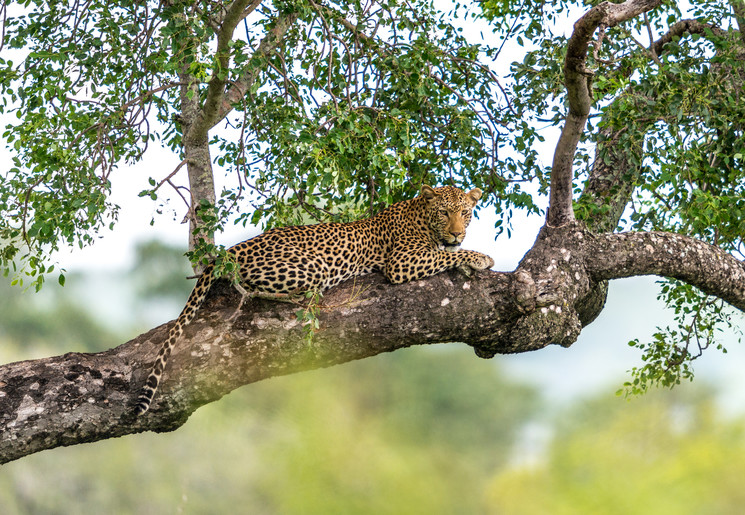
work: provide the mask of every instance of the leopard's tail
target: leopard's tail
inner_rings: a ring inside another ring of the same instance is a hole
[[[165,366],[177,339],[181,336],[186,325],[190,323],[204,300],[213,282],[213,265],[208,265],[198,280],[187,301],[185,306],[174,324],[170,329],[168,338],[161,348],[148,377],[138,396],[135,412],[138,417],[148,411],[162,377]]]

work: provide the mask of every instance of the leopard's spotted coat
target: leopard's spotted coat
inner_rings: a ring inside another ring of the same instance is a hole
[[[382,271],[393,284],[424,278],[452,268],[482,270],[495,265],[491,257],[474,251],[456,249],[463,239],[474,207],[483,193],[477,188],[467,192],[454,187],[433,188],[424,185],[419,197],[392,205],[371,218],[349,223],[328,223],[272,229],[228,249],[239,264],[243,287],[251,292],[286,293],[328,289],[347,279],[376,271]],[[136,412],[139,416],[148,410],[161,379],[168,357],[185,326],[194,318],[214,280],[211,264],[203,272],[159,353],[138,399]]]

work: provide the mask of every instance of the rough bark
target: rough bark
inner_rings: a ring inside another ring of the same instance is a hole
[[[731,255],[717,247],[684,235],[660,232],[639,232],[635,233],[605,234],[592,236],[595,241],[592,246],[595,255],[586,261],[590,274],[597,279],[609,279],[642,275],[657,275],[677,279],[697,287],[705,293],[721,298],[739,310],[745,311],[745,265]]]
[[[0,464],[41,450],[147,431],[170,431],[182,425],[193,411],[242,385],[273,376],[342,363],[414,345],[465,341],[481,357],[536,350],[551,344],[569,346],[603,307],[598,285],[617,276],[661,274],[685,280],[745,311],[745,264],[716,248],[679,235],[652,233],[594,235],[577,222],[560,228],[545,227],[519,267],[513,273],[480,272],[469,278],[455,271],[411,283],[391,285],[379,273],[345,283],[325,294],[319,318],[320,327],[309,344],[295,315],[296,305],[256,299],[248,301],[235,313],[241,297],[228,283],[218,283],[174,351],[161,388],[148,415],[138,418],[131,415],[136,396],[165,337],[170,324],[162,325],[112,350],[94,354],[71,353],[56,357],[13,363],[0,367]]]
[[[214,245],[214,237],[203,231],[197,230],[205,225],[200,219],[200,201],[206,201],[211,207],[216,204],[216,196],[207,131],[194,130],[200,126],[198,122],[203,116],[203,111],[200,105],[200,96],[196,78],[185,70],[180,75],[181,86],[180,97],[181,110],[180,119],[182,134],[182,144],[189,182],[190,202],[190,208],[188,216],[190,226],[189,235],[189,250],[193,250],[201,238]]]

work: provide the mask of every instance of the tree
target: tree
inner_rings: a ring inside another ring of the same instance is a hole
[[[675,4],[652,0],[630,0],[584,8],[569,39],[553,34],[557,19],[573,3],[561,3],[556,11],[543,11],[544,2],[485,2],[440,13],[427,2],[231,1],[227,2],[27,3],[28,15],[4,2],[3,53],[0,76],[5,109],[18,116],[3,134],[14,152],[14,166],[2,176],[1,265],[40,286],[54,269],[48,254],[62,244],[91,244],[96,233],[116,221],[117,208],[109,199],[111,174],[120,163],[145,162],[148,144],[159,141],[182,158],[175,170],[151,178],[145,194],[156,200],[167,183],[186,201],[191,228],[190,256],[195,267],[213,258],[227,276],[233,267],[211,238],[229,220],[276,225],[308,219],[343,220],[363,215],[399,198],[412,196],[423,183],[469,184],[484,189],[487,208],[505,215],[497,229],[511,231],[510,214],[517,208],[544,215],[546,222],[533,246],[513,273],[484,272],[468,278],[455,272],[396,287],[375,274],[329,290],[318,305],[307,307],[319,327],[310,341],[292,306],[254,299],[242,305],[228,282],[217,286],[173,356],[154,410],[139,420],[130,416],[134,396],[168,330],[165,324],[103,354],[74,354],[6,365],[0,370],[0,455],[3,462],[47,448],[150,430],[165,431],[179,427],[195,409],[241,385],[272,376],[345,362],[412,345],[459,341],[472,345],[479,357],[571,344],[602,310],[609,279],[654,274],[669,278],[661,293],[679,315],[680,327],[660,331],[652,343],[640,343],[645,360],[628,388],[639,392],[654,384],[672,385],[691,375],[690,362],[708,346],[720,324],[732,324],[733,309],[745,311],[743,107],[737,100],[742,91],[745,30],[743,1],[701,3],[684,15]],[[511,39],[532,47],[504,81],[488,64]],[[539,158],[537,124],[562,127],[551,166],[543,167]],[[471,42],[454,23],[466,17],[492,22],[491,44]],[[233,179],[217,195],[214,165],[224,168]],[[188,189],[172,181],[185,169]],[[239,201],[256,209],[235,214]]]

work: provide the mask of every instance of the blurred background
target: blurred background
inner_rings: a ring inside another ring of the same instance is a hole
[[[708,351],[696,364],[696,382],[630,399],[617,395],[631,367],[641,364],[638,351],[626,345],[631,338],[646,338],[672,318],[657,302],[653,277],[613,282],[606,310],[571,349],[550,348],[529,354],[478,359],[468,346],[456,343],[408,349],[336,367],[268,380],[244,387],[197,411],[183,427],[170,434],[145,434],[42,452],[0,467],[0,512],[4,514],[79,514],[87,513],[416,514],[485,513],[528,514],[741,513],[745,502],[745,428],[741,350],[734,335],[722,335],[729,352]],[[60,260],[69,263],[66,287],[49,284],[38,295],[0,282],[0,359],[2,363],[76,351],[93,352],[110,348],[178,315],[192,285],[183,250],[153,239],[112,254],[123,238],[108,235],[100,245]],[[482,214],[464,246],[487,251],[498,259],[497,269],[512,270],[533,239],[538,222],[526,221],[524,237],[495,242],[488,234],[494,222]]]

